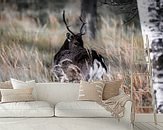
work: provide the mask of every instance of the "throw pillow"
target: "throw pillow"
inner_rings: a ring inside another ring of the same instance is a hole
[[[119,90],[121,86],[122,82],[122,80],[118,80],[114,81],[105,81],[105,85],[103,91],[102,99],[105,100],[109,99],[110,98],[118,95],[119,94]]]
[[[11,82],[14,89],[25,89],[29,87],[32,87],[33,88],[33,92],[32,93],[35,100],[37,100],[37,96],[36,85],[35,80],[25,81],[26,82],[15,79],[11,78]]]
[[[6,81],[4,82],[0,82],[0,89],[12,89],[13,88],[11,82],[12,81]],[[1,91],[0,93],[0,102],[1,100]]]
[[[91,82],[82,81],[80,82],[79,95],[78,100],[82,100],[93,101],[101,101],[102,97],[103,88],[105,84],[103,82],[99,81]]]
[[[33,88],[28,88],[24,89],[1,89],[1,93],[2,97],[1,101],[2,103],[11,102],[20,102],[29,101],[33,101],[34,99],[32,95],[32,92]]]

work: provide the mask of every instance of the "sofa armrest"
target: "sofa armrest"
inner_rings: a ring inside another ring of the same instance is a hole
[[[121,119],[123,120],[133,124],[135,119],[134,117],[134,113],[133,109],[134,111],[133,104],[131,101],[127,101],[125,105],[124,117]]]

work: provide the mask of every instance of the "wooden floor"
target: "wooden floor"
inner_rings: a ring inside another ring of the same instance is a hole
[[[162,123],[158,123],[156,126],[155,123],[149,122],[136,122],[134,127],[133,130],[163,130],[163,121]]]

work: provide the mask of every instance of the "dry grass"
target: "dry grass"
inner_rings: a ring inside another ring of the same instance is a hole
[[[11,77],[23,80],[35,79],[38,82],[48,82],[52,81],[51,75],[50,71],[53,57],[59,47],[63,44],[65,37],[66,30],[59,21],[60,21],[54,14],[50,14],[50,21],[51,25],[48,27],[37,27],[31,18],[24,17],[20,20],[15,14],[12,18],[12,22],[9,13],[7,18],[4,13],[4,15],[0,22],[0,73],[0,81],[10,80],[8,79]],[[135,72],[144,73],[146,66],[140,65],[141,64],[131,66],[132,60],[131,53],[132,55],[132,42],[134,45],[134,47],[139,49],[134,49],[135,58],[139,60],[145,60],[145,56],[141,55],[145,53],[140,51],[143,47],[143,43],[140,31],[133,27],[135,26],[124,28],[119,21],[119,23],[113,19],[107,18],[101,18],[102,24],[101,29],[97,32],[98,34],[96,41],[90,41],[85,35],[84,37],[85,47],[92,48],[96,50],[104,56],[108,65],[109,72],[108,74],[111,79],[124,78],[124,82],[123,87],[126,93],[130,94],[131,82],[131,67],[133,67]],[[136,106],[151,106],[151,96],[149,90],[149,86],[147,83],[148,78],[144,75],[134,75],[133,78],[134,84],[133,84],[135,92],[134,93],[134,97],[136,102]],[[152,112],[152,109],[142,108],[137,108],[135,112]],[[71,14],[68,16],[75,21],[76,17]]]
[[[39,82],[46,82],[50,81],[50,72],[47,64],[49,64],[47,60],[46,62],[46,59],[49,59],[49,54],[39,52],[38,49],[34,48],[29,49],[22,46],[18,44],[13,43],[13,44],[8,46],[0,45],[1,50],[0,57],[1,66],[0,67],[1,74],[0,76],[1,80],[6,81],[4,80],[9,80],[10,77],[13,77],[18,79],[25,80],[34,79]]]

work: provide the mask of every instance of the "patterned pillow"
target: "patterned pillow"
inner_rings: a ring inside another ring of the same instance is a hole
[[[109,99],[110,98],[118,95],[119,94],[119,90],[121,86],[122,82],[122,80],[117,80],[113,81],[105,81],[105,85],[103,90],[102,99],[105,100]]]
[[[24,89],[30,87],[34,88],[33,89],[33,92],[32,93],[35,100],[37,100],[37,96],[36,85],[35,80],[25,81],[26,82],[23,81],[11,78],[11,84],[12,82],[13,89]]]
[[[103,88],[105,84],[103,84],[105,83],[100,81],[90,82],[82,81],[80,82],[79,95],[78,100],[94,101],[101,101],[102,97]]]
[[[11,82],[12,81],[6,81],[4,82],[0,82],[0,89],[12,89],[13,88]],[[0,102],[1,100],[1,91],[0,93]]]
[[[25,89],[1,89],[1,93],[2,97],[1,101],[2,103],[11,102],[20,102],[29,101],[33,101],[34,99],[32,95],[33,88],[27,88]]]

